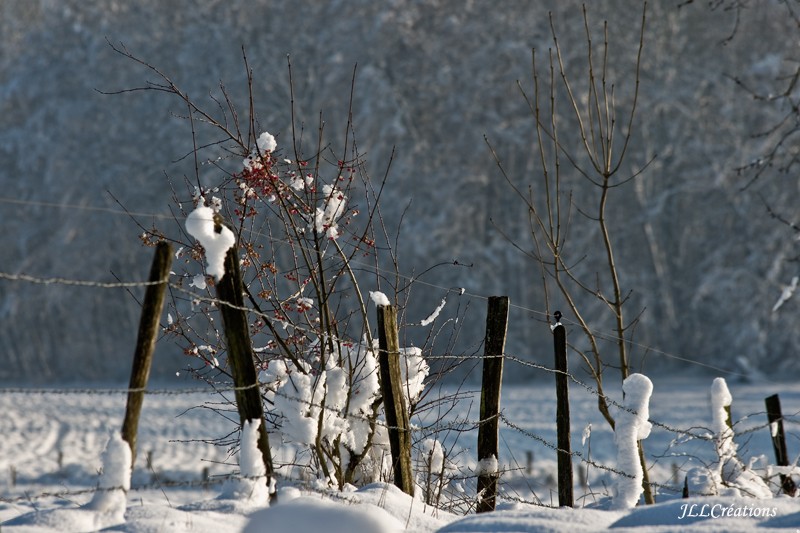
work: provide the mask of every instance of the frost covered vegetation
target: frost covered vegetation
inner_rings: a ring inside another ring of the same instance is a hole
[[[223,100],[211,99],[211,108],[193,100],[163,72],[131,54],[125,47],[113,45],[120,55],[146,67],[159,78],[142,89],[163,92],[177,98],[189,109],[195,160],[211,165],[218,178],[205,185],[199,174],[171,183],[177,208],[185,217],[184,229],[176,235],[158,224],[142,228],[141,241],[147,245],[167,239],[179,246],[164,336],[178,343],[190,360],[189,373],[216,389],[237,381],[229,355],[230,338],[220,330],[219,305],[213,286],[224,281],[226,256],[232,254],[242,274],[250,339],[273,447],[273,460],[277,473],[290,479],[317,479],[341,489],[350,484],[362,485],[385,478],[393,468],[385,422],[378,421],[384,409],[378,369],[378,339],[374,337],[374,304],[382,306],[407,300],[412,284],[400,276],[395,248],[397,239],[383,223],[379,200],[387,179],[374,183],[366,171],[352,123],[348,121],[339,145],[332,141],[321,115],[313,144],[308,143],[303,123],[293,123],[283,145],[268,131],[258,131],[252,91],[249,110],[240,110],[222,88]],[[432,351],[435,338],[447,328],[433,324],[447,299],[420,324],[430,332],[420,347],[399,348],[401,388],[410,412],[431,407],[420,401],[431,368],[422,355]],[[433,456],[443,445],[431,437],[422,444]],[[438,376],[444,375],[459,363],[455,360],[438,366]],[[253,72],[245,69],[250,88],[256,83]],[[444,479],[444,466],[433,475]],[[449,401],[436,397],[437,405]],[[218,139],[207,145],[206,137]]]
[[[186,231],[196,242],[184,242],[175,256],[185,264],[178,276],[206,294],[187,301],[178,294],[173,298],[167,335],[178,339],[187,354],[200,360],[190,371],[213,386],[222,386],[232,367],[220,364],[217,355],[226,353],[225,343],[214,323],[218,305],[209,286],[223,277],[226,253],[232,250],[239,260],[245,281],[244,291],[255,315],[250,327],[264,403],[268,406],[269,433],[279,436],[273,456],[279,473],[289,478],[323,479],[341,489],[347,484],[364,484],[384,478],[392,467],[385,424],[377,424],[382,407],[377,360],[378,342],[370,325],[364,278],[373,286],[389,285],[376,250],[378,242],[390,258],[393,254],[386,229],[372,223],[380,217],[378,197],[353,145],[350,160],[345,159],[352,133],[348,126],[342,153],[323,143],[323,122],[319,122],[319,141],[310,157],[303,156],[298,138],[293,130],[294,145],[281,151],[273,134],[227,130],[228,113],[216,119],[185,97],[181,90],[166,79],[168,91],[185,100],[195,117],[229,136],[227,150],[245,150],[241,166],[226,171],[224,161],[216,164],[222,174],[219,184],[204,188],[197,180],[188,202],[179,202],[179,209],[192,209],[186,218]],[[416,410],[429,369],[419,347],[400,350],[405,404]],[[141,234],[145,244],[168,237],[156,227]],[[380,291],[369,291],[372,301],[387,306],[391,300]],[[398,286],[392,293],[394,301],[406,292]],[[365,265],[370,256],[376,269],[372,274]],[[234,117],[238,112],[229,101],[228,112]]]
[[[661,4],[632,18],[630,11],[598,6],[599,18],[615,16],[611,25],[561,2],[547,16],[546,39],[535,33],[533,68],[516,81],[521,109],[504,96],[445,112],[434,127],[427,107],[445,95],[435,83],[429,94],[396,79],[403,65],[381,65],[382,57],[363,50],[368,66],[341,68],[343,47],[327,59],[349,75],[336,97],[290,54],[279,70],[264,60],[264,48],[237,50],[239,74],[197,91],[196,75],[186,84],[159,63],[115,36],[105,44],[118,60],[145,74],[146,81],[98,92],[135,109],[139,97],[149,113],[167,99],[186,139],[160,185],[140,187],[170,196],[169,215],[137,207],[137,194],[110,192],[117,206],[102,213],[127,215],[145,247],[166,240],[176,245],[161,343],[178,345],[184,359],[169,374],[203,383],[221,401],[203,406],[222,417],[226,435],[208,440],[237,457],[238,471],[230,472],[217,498],[188,503],[182,510],[235,514],[254,531],[277,516],[282,528],[301,514],[315,527],[332,518],[349,529],[494,530],[506,518],[455,519],[476,509],[475,477],[521,470],[520,465],[493,455],[476,463],[467,439],[484,421],[472,420],[469,387],[483,342],[480,313],[467,313],[473,301],[485,299],[488,291],[510,293],[515,304],[507,353],[498,354],[517,365],[511,375],[552,377],[552,370],[533,362],[550,348],[550,321],[577,327],[569,348],[580,368],[568,377],[588,392],[604,423],[583,425],[580,484],[588,511],[576,520],[591,527],[588,513],[602,512],[604,525],[685,524],[651,511],[637,515],[633,508],[662,499],[660,510],[674,514],[680,482],[687,497],[710,498],[722,509],[750,509],[750,519],[775,519],[781,504],[751,502],[777,499],[783,479],[797,473],[793,466],[776,467],[763,455],[742,457],[730,416],[731,395],[722,377],[712,382],[710,428],[672,427],[651,418],[650,352],[657,370],[671,360],[745,379],[763,378],[754,366],[795,369],[769,341],[791,345],[798,332],[780,326],[796,304],[797,275],[788,285],[777,287],[792,269],[785,234],[763,240],[780,247],[765,264],[755,245],[726,248],[717,245],[752,216],[753,191],[763,205],[774,184],[762,178],[762,164],[738,161],[718,147],[719,132],[697,131],[702,169],[687,160],[672,115],[714,117],[736,122],[740,111],[696,104],[702,88],[684,95],[695,110],[641,89],[679,76],[663,44],[691,33],[695,19]],[[126,505],[134,461],[115,432],[105,451],[99,489],[85,506],[19,515],[3,525],[84,530],[138,525]],[[376,339],[375,308],[393,305],[400,309],[400,387],[412,425],[414,476],[407,496],[390,488],[395,448],[377,359],[388,350]],[[245,314],[265,419],[231,421],[233,365],[216,290],[231,256],[244,278],[238,310]],[[456,15],[448,2],[377,8],[354,3],[400,39],[380,39],[401,51],[416,45],[429,52],[437,40],[414,41],[427,9],[440,16],[445,42],[474,24],[469,6]],[[517,53],[501,53],[510,28],[532,30],[521,20],[489,10],[500,27],[487,33],[500,41],[473,53],[492,69]],[[510,482],[525,494],[507,499],[528,509],[548,504],[523,475]],[[472,86],[446,66],[435,73],[447,93],[467,94]],[[680,456],[693,439],[707,449],[665,474],[661,459]],[[13,337],[10,352],[21,375],[46,374],[53,369],[21,358]],[[497,421],[556,452],[553,443],[500,414]],[[655,430],[675,434],[660,456],[644,451]],[[707,205],[695,223],[675,223],[720,194],[722,223]],[[613,439],[601,448],[605,465],[590,458],[591,441],[604,433]],[[468,125],[473,116],[494,126],[477,144]],[[731,282],[763,313],[731,304]],[[796,230],[780,213],[781,198],[770,198],[766,214]],[[330,502],[358,494],[350,503],[376,507],[354,513]],[[52,207],[56,202],[0,198],[5,204]],[[468,148],[451,162],[445,146],[463,142]],[[272,447],[261,456],[255,445],[266,429]],[[636,22],[638,40],[612,29]],[[602,489],[589,485],[589,467],[599,470]],[[176,132],[159,122],[151,139]],[[725,168],[749,174],[743,186]],[[2,308],[15,313],[19,304],[13,295]],[[485,147],[486,161],[476,159],[475,144]],[[459,46],[436,49],[443,60]],[[777,27],[781,18],[771,13],[765,19]],[[129,9],[115,6],[100,19]],[[575,378],[580,373],[590,376],[590,386]],[[618,402],[606,391],[621,387]],[[66,3],[61,16],[77,16]],[[737,78],[737,90],[754,91]],[[368,97],[362,104],[362,71]],[[744,281],[762,279],[756,290]],[[748,63],[755,74],[758,53]]]

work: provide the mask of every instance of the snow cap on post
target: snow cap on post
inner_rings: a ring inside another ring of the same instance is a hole
[[[624,400],[625,409],[620,412],[617,418],[614,433],[614,438],[617,449],[617,468],[632,477],[621,476],[616,480],[614,496],[612,500],[611,508],[616,510],[625,509],[632,509],[637,503],[643,491],[642,483],[643,479],[642,465],[639,458],[637,441],[647,438],[653,425],[649,422],[649,402],[653,389],[652,381],[642,374],[634,373],[624,380],[623,384]]]
[[[370,291],[369,293],[370,297],[375,305],[380,307],[381,306],[387,306],[391,305],[389,300],[387,296],[383,292],[377,291]]]
[[[103,515],[104,527],[124,523],[124,517],[127,506],[127,492],[130,488],[130,481],[132,470],[132,452],[130,447],[119,432],[113,432],[110,437],[102,456],[103,467],[97,490],[91,501],[84,505],[82,509],[98,512]]]
[[[732,436],[732,431],[729,425],[729,419],[730,417],[729,410],[732,403],[732,396],[727,386],[726,379],[717,376],[712,382],[710,403],[711,403],[713,421],[712,426],[714,433],[720,436],[730,433]]]

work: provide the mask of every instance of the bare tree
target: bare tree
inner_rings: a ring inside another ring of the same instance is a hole
[[[538,186],[530,185],[525,190],[506,172],[496,151],[490,143],[490,148],[504,178],[527,207],[533,251],[524,251],[538,264],[545,297],[545,305],[549,319],[556,293],[569,309],[571,320],[582,330],[587,348],[571,343],[571,347],[579,354],[597,386],[599,411],[612,428],[616,425],[603,389],[605,368],[615,367],[623,381],[630,373],[628,346],[640,314],[629,319],[626,305],[630,295],[621,282],[609,220],[609,199],[613,191],[639,177],[647,166],[647,162],[634,172],[626,174],[623,166],[632,138],[637,108],[646,16],[646,4],[642,14],[638,50],[631,80],[633,84],[628,110],[619,110],[617,88],[611,77],[608,23],[604,23],[602,45],[598,46],[593,42],[590,22],[585,5],[583,9],[587,56],[583,72],[587,82],[581,87],[574,83],[564,59],[552,15],[550,21],[552,44],[544,67],[539,63],[534,49],[532,62],[533,76],[532,94],[520,85],[535,124],[535,142],[533,148],[537,155],[541,174]],[[569,248],[570,234],[579,231],[592,231],[598,248],[589,278],[579,273],[576,266],[591,253]],[[596,311],[586,304],[586,296],[600,302],[612,319],[612,334],[603,333],[591,315]],[[576,199],[569,181],[576,175],[591,185],[596,194]],[[639,452],[645,476],[643,484],[647,503],[653,503],[644,454],[640,441]],[[612,338],[616,354],[614,363],[602,347],[603,341]],[[577,218],[584,222],[577,228],[573,226]],[[573,125],[563,126],[571,118]]]

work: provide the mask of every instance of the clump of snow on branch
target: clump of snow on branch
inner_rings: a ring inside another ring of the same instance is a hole
[[[422,320],[420,323],[421,326],[426,326],[433,322],[439,315],[445,306],[447,301],[447,297],[441,299],[440,303],[429,316]]]
[[[253,150],[243,162],[243,167],[246,169],[250,167],[261,167],[260,158],[262,156],[268,155],[277,148],[277,143],[273,135],[267,132],[264,132],[256,139],[257,149]]]
[[[337,224],[338,219],[344,214],[346,207],[346,197],[340,190],[333,186],[326,184],[322,188],[324,208],[317,207],[314,222],[314,229],[320,233],[325,233],[328,238],[335,239],[340,235]]]
[[[132,468],[132,454],[130,446],[122,437],[121,433],[113,432],[102,455],[102,472],[97,489],[91,501],[83,509],[100,512],[107,517],[107,525],[124,522],[124,517],[127,505],[127,493],[130,488],[130,480]]]
[[[267,505],[269,498],[269,488],[267,484],[266,471],[261,452],[258,447],[259,430],[262,420],[249,420],[244,423],[240,440],[239,462],[240,470],[240,477],[229,479],[223,487],[220,499],[228,499],[239,500],[257,505]]]
[[[190,283],[190,287],[194,287],[200,290],[206,290],[207,286],[205,278],[202,274],[196,274],[192,279]]]
[[[797,288],[800,279],[798,276],[794,276],[791,281],[790,285],[783,288],[782,293],[777,301],[772,308],[772,312],[777,312],[782,305],[792,297]]]
[[[263,152],[272,152],[277,148],[277,143],[273,135],[267,132],[262,132],[257,140],[257,145],[259,149]]]
[[[589,441],[591,437],[592,425],[590,422],[584,429],[582,433],[581,446],[585,446],[587,441]]]
[[[653,425],[648,421],[649,415],[649,401],[653,388],[651,380],[644,375],[634,373],[623,381],[624,405],[625,409],[620,412],[617,418],[614,433],[614,438],[617,449],[617,469],[633,476],[632,478],[620,476],[617,480],[615,486],[615,494],[612,501],[611,509],[631,509],[637,504],[643,491],[642,483],[643,479],[643,472],[638,451],[638,441],[648,437]]]
[[[187,232],[199,242],[204,247],[207,264],[207,272],[218,280],[224,276],[224,264],[227,251],[235,244],[236,238],[232,231],[224,225],[215,220],[215,213],[213,209],[199,204],[196,209],[189,214],[185,223]]]
[[[733,440],[733,431],[729,424],[729,410],[732,403],[732,396],[728,389],[727,384],[724,378],[715,378],[712,383],[710,394],[710,402],[712,413],[712,423],[711,428],[716,437],[718,455],[722,458],[726,459],[735,455],[736,450],[736,446]]]
[[[429,472],[437,474],[443,471],[445,467],[445,454],[442,444],[438,440],[431,438],[427,438],[421,443],[419,452],[421,460]]]
[[[267,387],[266,399],[274,405],[273,412],[280,417],[280,433],[285,442],[307,444],[314,443],[317,431],[317,420],[326,383],[326,372],[315,377],[310,375],[311,367],[303,361],[293,362],[289,360],[278,359],[270,362],[266,370],[261,373],[260,379]],[[301,365],[298,369],[297,364]]]

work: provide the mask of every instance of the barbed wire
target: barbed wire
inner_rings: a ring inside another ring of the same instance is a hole
[[[414,426],[408,429],[413,432],[421,432],[430,434],[455,429],[463,430],[465,427],[475,429],[490,420],[497,418],[508,427],[556,452],[566,452],[548,440],[525,429],[508,419],[506,415],[501,412],[496,415],[476,420],[461,418],[447,423],[437,420],[435,426]],[[140,388],[126,389],[18,389],[0,389],[0,393],[49,394],[79,394],[83,393],[108,394],[119,394],[131,392],[143,392],[149,394],[187,394],[208,393],[208,389],[198,389],[158,390]],[[358,412],[344,413],[338,409],[277,390],[270,390],[265,388],[265,392],[301,404],[305,407],[318,409],[342,416],[364,420],[384,428],[405,431],[404,427],[390,426],[376,416],[369,416]],[[586,457],[579,451],[567,452],[582,462],[599,469],[633,479],[633,476],[613,467],[599,463]],[[702,435],[673,427],[649,418],[651,423],[667,431],[706,441],[713,441],[716,437],[710,433]],[[214,384],[214,392],[231,392],[259,387],[265,387],[264,384],[258,383],[242,387]],[[766,424],[736,433],[738,437],[770,426]],[[652,486],[680,492],[680,490],[668,485],[652,482]],[[618,407],[635,414],[633,410],[615,402]],[[544,370],[553,371],[544,367]]]
[[[102,288],[120,288],[143,287],[167,283],[168,279],[157,281],[104,282],[58,278],[42,278],[21,274],[0,273],[0,279],[49,285],[56,284]],[[46,394],[74,394],[79,393],[98,394],[139,393],[169,395],[207,393],[207,389],[185,389],[163,390],[142,388],[131,389],[38,389],[17,388],[13,389],[0,389],[3,393]],[[556,374],[564,374],[574,383],[592,394],[603,397],[609,404],[619,409],[635,414],[634,410],[619,403],[580,380],[572,374],[560,371],[510,355],[504,354],[499,356],[517,364]],[[169,283],[169,287],[189,295],[195,300],[202,301],[215,305],[222,305],[253,314],[270,321],[275,319],[271,316],[246,306],[239,306],[186,289],[179,284]],[[505,425],[557,452],[564,452],[551,442],[524,429],[510,421],[503,413],[497,415]],[[700,434],[670,426],[654,419],[650,419],[650,423],[667,431],[698,439],[709,441],[715,438],[710,433]],[[585,457],[578,451],[569,454],[590,466],[624,477],[632,478],[635,476]],[[280,391],[270,391],[272,394],[303,403],[310,407],[325,409],[341,414],[338,410],[322,405],[317,405],[302,398],[284,394]],[[478,427],[487,420],[458,420],[450,424],[438,426],[445,429],[462,428],[466,426]],[[262,386],[258,383],[245,387],[228,386],[215,388],[213,392],[231,392]],[[454,359],[485,359],[485,356],[432,356],[427,359],[449,358]],[[675,492],[681,492],[679,488],[651,481],[652,486]],[[768,423],[736,433],[744,435],[770,426]],[[388,427],[380,419],[361,417],[389,429],[401,429]],[[716,368],[701,362],[675,356],[684,361],[712,368]],[[347,413],[346,416],[360,417],[360,413]],[[516,306],[531,312],[545,314],[539,311]],[[438,287],[451,292],[451,288]],[[63,493],[44,494],[56,496]],[[470,295],[476,297],[487,298],[480,295]],[[596,332],[602,339],[604,334]],[[86,490],[72,494],[85,493]]]
[[[566,454],[579,460],[583,463],[598,469],[602,470],[630,479],[636,479],[636,475],[625,472],[617,468],[605,465],[587,457],[581,451],[568,451],[560,448],[556,445],[537,435],[513,423],[501,413],[500,418],[504,424],[527,437],[540,443],[550,449],[558,453]],[[651,481],[648,485],[655,487],[677,493],[681,492],[682,488]],[[705,495],[714,495],[712,494],[702,494]]]
[[[589,333],[603,341],[617,343],[622,341],[632,347],[639,348],[648,352],[679,361],[700,366],[730,375],[746,377],[746,374],[726,369],[700,361],[679,355],[628,339],[624,339],[613,333],[586,327]],[[176,214],[142,213],[106,207],[85,206],[52,202],[32,201],[0,197],[0,202],[14,204],[64,208],[104,212],[131,217],[135,216],[165,219],[176,219]],[[350,258],[352,264],[365,266],[380,273],[390,274],[406,281],[452,293],[453,288],[431,283],[414,276],[384,269],[375,264],[362,262],[355,258]],[[50,278],[47,283],[60,283],[68,285],[93,286],[107,288],[145,286],[153,282],[133,282],[119,284]],[[549,313],[510,302],[509,306],[540,317],[546,321],[549,317]],[[274,244],[287,244],[275,236],[245,227],[251,235],[267,239]],[[0,273],[0,278],[11,279],[41,283],[41,279],[28,276]],[[462,289],[461,295],[482,300],[488,300],[489,296],[475,293]],[[561,321],[566,324],[574,325],[583,330],[584,326],[564,316]],[[308,251],[314,251],[300,243],[295,246]]]
[[[614,475],[629,479],[636,479],[636,475],[624,471],[616,467],[601,463],[586,456],[581,451],[569,451],[561,449],[555,444],[513,422],[501,412],[496,416],[505,426],[515,431],[557,453],[565,453],[584,464]],[[131,486],[126,492],[154,490],[162,490],[166,488],[178,488],[207,487],[237,479],[254,479],[265,476],[245,476],[234,474],[228,474],[223,476],[206,477],[200,480],[185,480],[181,481],[159,480],[149,484]],[[9,504],[47,498],[62,498],[106,491],[124,490],[123,487],[94,487],[90,488],[56,491],[45,491],[34,495],[27,491],[23,494],[15,497],[0,497],[0,502]],[[649,486],[677,494],[682,492],[683,487],[658,482],[650,481]],[[550,507],[540,502],[528,500],[500,493],[498,497],[505,500]],[[315,486],[314,491],[328,492],[338,498],[347,500],[347,496],[340,493],[332,488],[327,491]],[[454,422],[459,426],[465,422],[476,427],[490,418],[484,420],[468,421],[461,420]],[[302,479],[296,479],[285,476],[276,471],[272,477],[290,481],[302,481]],[[702,493],[694,492],[693,495],[713,497],[714,493]],[[303,399],[286,395],[288,399],[305,403]],[[476,478],[478,474],[467,475],[464,479]],[[125,389],[107,390],[103,392],[119,392]],[[151,391],[157,393],[174,391]],[[386,428],[392,427],[378,422]],[[226,390],[236,390],[234,386]]]
[[[62,278],[58,277],[48,278],[37,277],[24,274],[15,274],[0,272],[0,279],[12,281],[22,281],[30,283],[47,285],[56,284],[70,286],[92,287],[99,288],[125,288],[144,287],[163,284],[168,281],[166,279],[157,281],[104,282],[85,280],[81,280]]]
[[[161,284],[165,281],[137,281],[105,282],[89,280],[81,280],[58,277],[40,277],[24,274],[16,274],[4,272],[0,272],[0,279],[48,285],[52,284],[113,289],[118,288],[125,288],[144,287]],[[700,361],[678,355],[647,345],[620,338],[613,334],[589,328],[590,332],[598,338],[608,342],[618,342],[622,340],[632,346],[672,359],[717,371],[728,375],[747,378],[747,374],[726,369]],[[244,311],[270,321],[274,324],[276,320],[273,316],[248,306],[238,306],[211,296],[187,289],[176,283],[169,283],[169,287],[185,294],[196,301],[216,305],[224,305],[236,310]],[[448,292],[453,292],[453,288],[433,284],[408,275],[396,274],[401,278]],[[510,303],[510,306],[526,312],[547,317],[548,313],[516,304]],[[487,300],[488,296],[472,293],[465,290],[459,294],[473,298]],[[310,333],[317,333],[312,329],[303,327],[296,324],[291,324],[293,329]],[[578,323],[562,317],[560,322],[574,325],[583,328]],[[376,265],[368,265],[374,269]]]
[[[226,393],[247,390],[255,388],[263,388],[265,392],[292,401],[300,403],[309,408],[321,409],[334,414],[343,415],[340,410],[268,388],[267,384],[259,383],[243,386],[236,386],[231,384],[209,383],[210,388],[160,389],[136,388],[112,388],[102,389],[90,388],[54,389],[32,388],[0,388],[0,393],[11,394],[50,394],[55,395],[88,394],[105,395],[139,393],[168,396],[195,394]],[[553,374],[566,375],[574,384],[578,385],[591,394],[604,398],[608,404],[638,417],[637,411],[618,402],[577,378],[573,374],[554,369],[510,355],[488,356],[491,357],[500,357],[518,364]],[[653,418],[648,418],[648,422],[657,427],[669,432],[704,441],[713,441],[715,437],[710,431],[699,433],[675,427]],[[493,417],[481,420],[462,420],[438,427],[446,429],[469,427],[475,428]],[[740,437],[770,427],[770,423],[763,423],[753,427],[737,431],[736,435]],[[460,356],[428,356],[428,360],[457,358],[462,359],[485,359],[487,356],[473,355],[464,355]],[[375,419],[360,413],[346,413],[346,416],[371,422]],[[795,414],[786,414],[782,418],[790,423]],[[389,427],[379,421],[377,423],[389,429],[402,429]],[[747,416],[765,413],[761,411]]]
[[[141,286],[159,285],[166,281],[109,282],[111,283],[59,278],[39,278],[22,274],[11,274],[0,272],[0,278],[15,281],[23,281],[42,284],[58,284],[82,286],[105,288],[127,288]],[[169,283],[169,287],[180,292],[187,294],[195,300],[215,305],[224,305],[233,309],[255,314],[257,316],[274,324],[276,319],[270,315],[247,306],[238,306],[229,302],[198,293],[174,283]],[[604,398],[607,402],[615,407],[637,415],[635,411],[621,404],[578,379],[572,373],[565,373],[572,382],[582,387],[591,393]],[[542,365],[504,354],[506,359],[528,367],[556,374],[563,372]],[[655,420],[649,420],[653,424],[670,431],[701,439],[708,440],[708,436],[696,434],[674,428]],[[446,356],[427,356],[429,360],[442,359],[486,359],[485,355],[456,355]],[[710,368],[721,370],[716,367],[697,361],[680,358],[682,360]],[[316,333],[314,330],[300,326],[294,324],[294,329],[310,333]],[[738,374],[734,372],[727,372],[731,374]]]
[[[160,219],[175,219],[175,214],[163,214],[136,212],[127,211],[123,209],[109,207],[84,205],[32,200],[23,200],[5,197],[0,197],[0,203],[34,207],[49,207],[61,209],[69,209],[79,211],[101,212],[129,217],[133,216],[137,216]]]
[[[488,356],[489,357],[500,357],[518,364],[557,375],[563,375],[568,376],[569,380],[585,389],[589,393],[602,398],[610,405],[635,416],[639,416],[637,411],[616,401],[612,398],[577,378],[574,374],[547,367],[543,365],[529,361],[527,361],[515,356],[505,354],[496,356]],[[710,436],[693,433],[687,430],[672,427],[662,422],[649,418],[648,421],[654,425],[671,432],[680,434],[703,440],[711,440]],[[465,356],[459,356],[468,359],[485,359],[487,356],[474,355],[476,356],[463,355]],[[436,358],[449,359],[453,358],[456,356],[433,356],[428,359],[438,359]]]
[[[265,478],[268,476],[245,476],[234,474],[227,474],[223,476],[218,476],[197,480],[158,480],[149,484],[130,486],[127,490],[124,486],[104,487],[97,486],[88,488],[53,491],[46,491],[35,494],[26,493],[15,497],[0,497],[0,503],[11,503],[48,498],[60,498],[105,492],[123,491],[127,493],[131,492],[155,490],[166,488],[184,488],[207,487],[225,483],[231,480],[253,480]],[[271,477],[281,477],[276,473]]]
[[[268,384],[258,383],[244,386],[222,383],[209,383],[210,388],[160,389],[136,388],[108,388],[104,389],[86,388],[45,389],[41,388],[0,388],[0,394],[44,394],[59,395],[82,394],[110,395],[117,394],[143,393],[147,395],[180,395],[236,392],[256,388],[264,388],[263,392],[295,402],[301,403],[304,407],[320,409],[330,413],[373,422],[373,418],[361,413],[343,413],[338,409],[277,390],[269,388]],[[637,411],[618,402],[585,383],[570,373],[557,370],[510,355],[490,356],[491,357],[500,357],[519,364],[554,374],[566,375],[571,381],[591,394],[604,397],[608,404],[638,417]],[[649,417],[647,422],[666,431],[704,441],[713,441],[715,437],[711,432],[697,433],[684,429],[678,428]],[[440,427],[446,429],[469,427],[475,428],[494,417],[488,417],[480,420],[463,419]],[[764,423],[736,432],[736,436],[743,436],[770,427],[770,423]],[[782,415],[784,420],[790,422],[798,413]],[[485,359],[485,356],[471,356],[465,355],[458,358],[471,359]],[[425,359],[451,358],[456,356],[432,356]],[[403,429],[385,425],[380,421],[376,422],[388,429]],[[747,416],[765,413],[761,411]]]
[[[204,388],[149,389],[145,387],[141,388],[37,388],[33,387],[29,388],[25,387],[6,388],[0,387],[0,394],[70,395],[125,395],[131,393],[143,393],[147,395],[155,395],[172,396],[196,394],[206,394],[220,392],[234,392],[238,390],[247,390],[261,386],[260,384],[239,387],[233,386],[210,389],[208,387]]]

